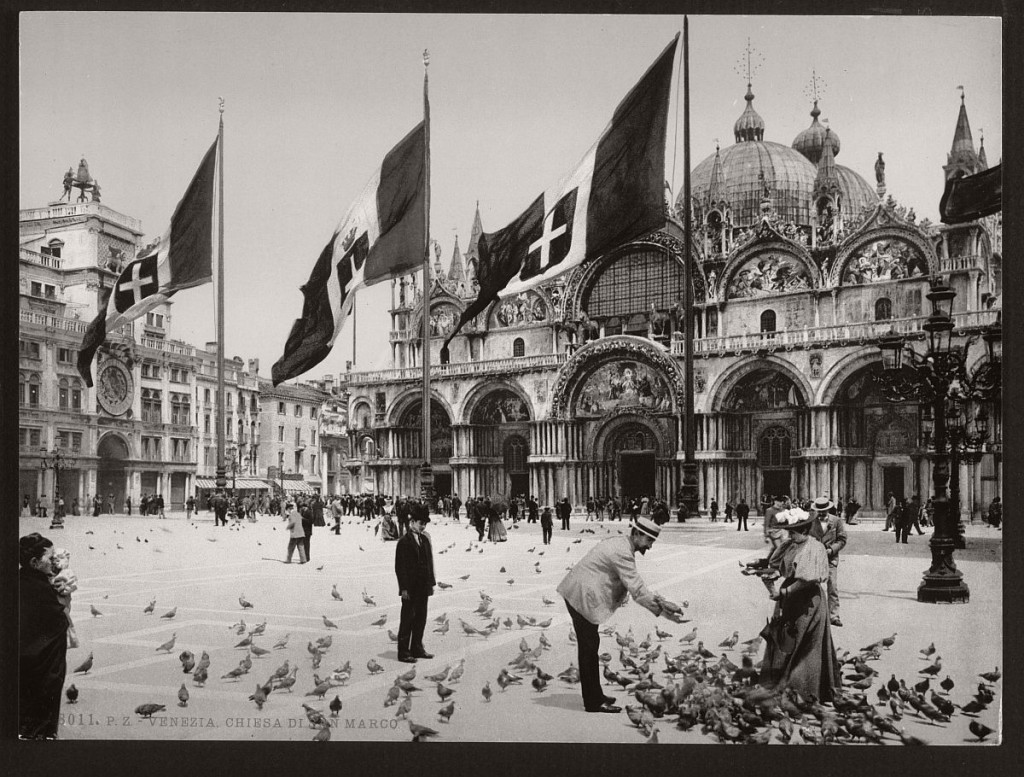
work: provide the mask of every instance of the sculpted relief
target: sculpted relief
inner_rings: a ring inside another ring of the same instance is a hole
[[[842,281],[843,285],[855,285],[895,280],[926,275],[928,271],[926,262],[913,247],[901,241],[893,240],[877,240],[859,249],[849,260],[843,274]]]
[[[536,293],[525,292],[508,299],[501,300],[495,307],[492,314],[491,323],[492,328],[501,328],[524,325],[542,322],[549,318],[547,306],[544,300]]]

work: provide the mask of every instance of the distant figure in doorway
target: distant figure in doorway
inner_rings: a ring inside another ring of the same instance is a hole
[[[132,501],[130,495],[128,495],[125,500],[126,513],[129,517],[132,516]]]
[[[717,522],[717,518],[719,510],[719,505],[716,497],[712,499],[710,504],[709,509],[710,518],[711,522]]]
[[[158,494],[156,498],[156,504],[158,517],[162,519],[165,518],[164,510],[165,504],[162,494]]]
[[[196,502],[194,496],[190,496],[186,501],[186,505],[187,519],[191,520],[192,516],[195,511],[196,507]]]
[[[907,543],[912,520],[908,507],[902,497],[897,499],[897,504],[893,511],[893,524],[897,543]]]
[[[886,506],[886,522],[883,531],[888,531],[893,526],[895,510],[897,506],[897,501],[895,495],[891,492],[887,493]]]
[[[1001,497],[997,496],[993,498],[993,499],[988,508],[988,521],[991,526],[998,529],[1001,529],[1002,514],[1002,508]]]
[[[557,505],[556,508],[557,514],[561,521],[561,529],[568,531],[570,528],[570,518],[572,510],[568,497],[564,497]]]
[[[849,525],[855,525],[859,522],[855,520],[856,513],[858,513],[861,506],[857,499],[855,497],[851,497],[845,504],[845,511],[844,509],[846,523]]]
[[[552,536],[553,524],[552,510],[550,506],[545,505],[540,516],[540,523],[542,531],[542,540],[545,545],[550,544]]]

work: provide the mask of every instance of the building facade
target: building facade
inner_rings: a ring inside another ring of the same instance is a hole
[[[681,484],[684,402],[693,391],[701,506],[744,497],[753,505],[766,493],[858,499],[868,512],[882,510],[887,495],[930,494],[931,474],[924,410],[917,403],[887,403],[876,383],[881,364],[878,339],[893,330],[923,340],[930,278],[941,278],[955,289],[955,341],[961,345],[995,325],[1000,295],[1000,216],[954,227],[931,225],[886,194],[883,159],[878,157],[873,187],[859,173],[835,163],[841,147],[837,133],[819,123],[816,101],[809,126],[788,145],[764,140],[765,128],[748,87],[745,110],[734,126],[735,143],[700,162],[692,171],[692,200],[669,207],[664,227],[528,292],[495,302],[452,341],[446,363],[441,363],[440,346],[476,293],[477,244],[482,230],[478,208],[465,254],[456,247],[447,273],[436,263],[427,312],[415,275],[393,283],[391,369],[340,375],[348,400],[350,468],[368,486],[393,494],[418,494],[422,447],[422,321],[429,315],[432,381],[430,457],[439,494],[535,494],[544,504],[566,496],[577,505],[588,497],[653,495],[677,504]],[[961,500],[964,511],[975,516],[1001,489],[1001,434],[999,405],[984,410],[993,421],[989,440],[960,465]],[[682,360],[683,234],[678,217],[688,207],[693,220],[694,386],[684,385]],[[944,176],[968,174],[987,167],[983,149],[975,149],[962,103]],[[936,200],[943,184],[937,160]]]
[[[260,415],[259,426],[262,431],[256,457],[258,472],[279,489],[296,493],[324,493],[323,458],[321,451],[321,438],[322,412],[324,405],[331,397],[329,393],[313,385],[283,383],[275,387],[269,379],[258,378]]]

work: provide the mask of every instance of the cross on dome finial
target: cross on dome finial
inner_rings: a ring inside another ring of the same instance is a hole
[[[747,82],[749,88],[751,86],[753,77],[760,68],[764,61],[763,55],[751,46],[751,41],[749,37],[742,57],[738,61],[735,69],[738,74],[745,75]]]
[[[429,51],[426,49],[424,49],[423,54],[423,60],[425,68],[429,66],[430,58]]]
[[[827,82],[822,78],[817,76],[816,71],[812,69],[812,77],[805,88],[804,92],[807,97],[816,103],[823,98],[827,90]]]
[[[960,90],[961,99],[962,103],[964,102],[965,98],[965,90],[963,85],[956,86],[958,87],[956,88]]]

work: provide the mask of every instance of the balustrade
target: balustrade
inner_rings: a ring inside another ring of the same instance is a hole
[[[19,257],[21,261],[25,261],[52,269],[58,270],[62,270],[62,259],[51,255],[47,255],[24,248],[19,248]]]

